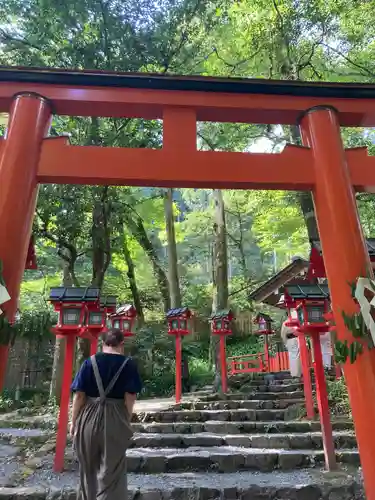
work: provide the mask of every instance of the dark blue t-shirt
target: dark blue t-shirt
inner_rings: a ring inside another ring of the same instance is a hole
[[[113,388],[107,396],[114,399],[123,399],[126,393],[139,393],[142,388],[142,384],[135,361],[130,358],[121,373]],[[89,397],[94,398],[99,397],[99,393],[95,378],[94,371],[92,366],[91,357],[84,361],[71,386],[71,390],[74,392],[78,391],[83,392]],[[125,356],[107,353],[97,353],[96,358],[99,371],[103,383],[104,391],[126,358]]]

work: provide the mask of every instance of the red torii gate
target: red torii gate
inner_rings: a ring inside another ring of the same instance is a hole
[[[345,328],[341,312],[351,313],[356,310],[348,284],[360,276],[367,276],[371,268],[357,212],[354,191],[370,190],[375,184],[375,157],[369,157],[365,148],[344,150],[339,126],[375,126],[375,85],[286,82],[262,80],[242,80],[133,74],[112,74],[108,73],[16,68],[1,68],[0,73],[0,112],[10,112],[7,134],[0,147],[0,257],[4,266],[4,278],[12,299],[3,306],[10,321],[16,313],[20,285],[26,258],[39,183],[111,184],[140,186],[304,190],[312,190],[338,336],[342,339],[351,335]],[[77,116],[134,117],[163,120],[163,146],[162,150],[71,146],[66,138],[46,138],[52,113]],[[205,121],[286,124],[299,124],[304,147],[288,145],[281,154],[258,154],[204,151],[197,151],[196,120]],[[367,499],[375,500],[375,434],[373,430],[375,413],[375,351],[366,351],[353,365],[347,364],[345,369],[364,475]],[[1,350],[0,371],[4,374],[7,355],[7,348]]]

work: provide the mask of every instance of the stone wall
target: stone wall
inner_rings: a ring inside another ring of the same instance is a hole
[[[19,388],[44,389],[49,382],[51,377],[53,358],[54,340],[51,336],[51,339],[47,339],[40,341],[30,341],[23,339],[16,339],[10,350],[6,377],[5,384],[5,389],[13,391]]]

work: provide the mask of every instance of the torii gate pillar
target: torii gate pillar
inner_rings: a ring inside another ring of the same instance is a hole
[[[342,340],[351,337],[351,333],[346,329],[342,315],[342,310],[348,314],[355,313],[355,304],[351,295],[350,283],[355,282],[359,276],[367,276],[371,269],[369,258],[362,231],[349,172],[346,161],[336,109],[320,106],[307,111],[301,121],[301,131],[304,144],[312,149],[315,174],[315,188],[313,192],[315,210],[331,297],[338,338]],[[368,500],[375,500],[375,476],[374,472],[375,436],[373,426],[375,416],[375,352],[366,350],[363,355],[359,356],[354,364],[346,363],[344,371],[349,393],[364,476]]]
[[[2,308],[6,311],[8,320],[13,321],[17,309],[20,286],[24,270],[37,197],[37,171],[41,144],[49,125],[51,113],[50,107],[47,100],[39,95],[31,93],[24,93],[14,96],[10,112],[6,137],[2,144],[0,159],[0,257],[3,263],[3,275],[11,300],[3,304]],[[0,392],[3,386],[8,355],[8,346],[0,346]]]

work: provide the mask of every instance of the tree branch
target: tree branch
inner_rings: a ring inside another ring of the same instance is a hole
[[[355,62],[349,57],[344,54],[339,50],[322,41],[321,45],[325,47],[329,50],[335,53],[347,61],[348,63],[364,72],[369,76],[372,78],[375,78],[375,73],[369,70],[365,67]]]

